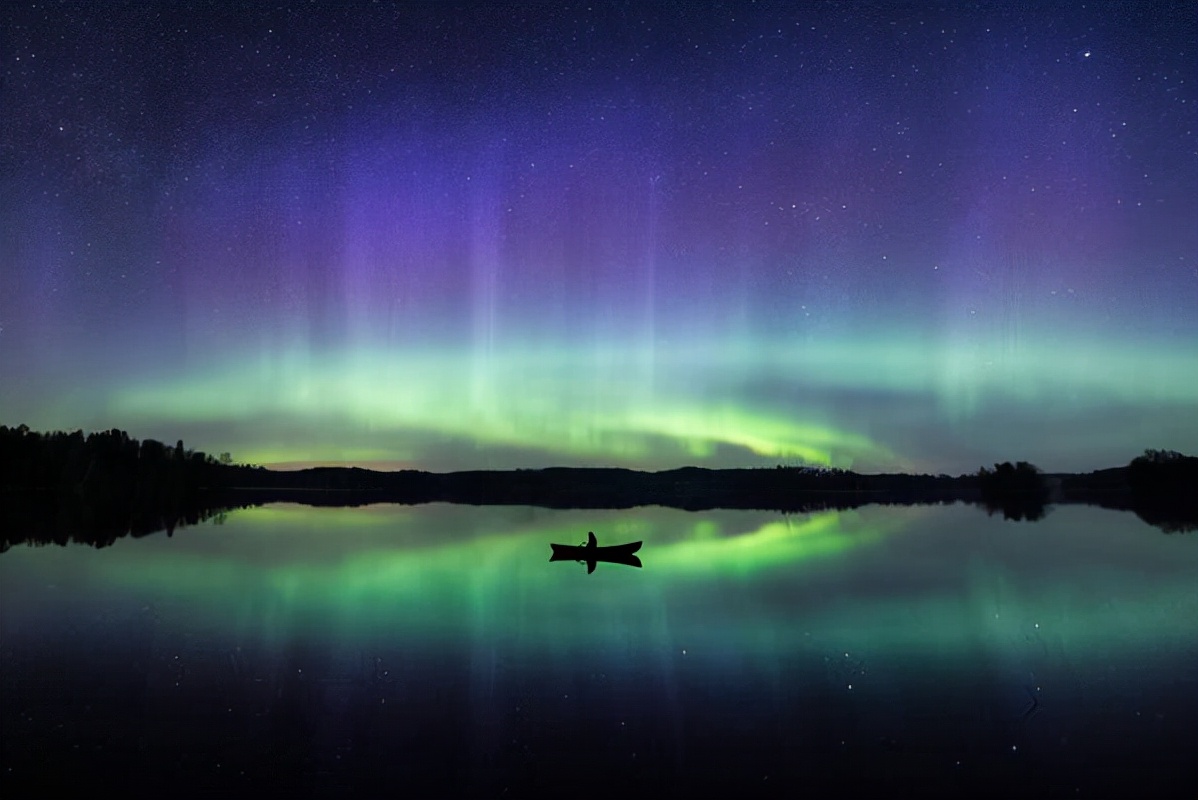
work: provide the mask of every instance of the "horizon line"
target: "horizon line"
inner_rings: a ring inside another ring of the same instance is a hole
[[[260,468],[278,472],[297,472],[309,469],[360,469],[383,473],[413,471],[434,474],[448,474],[478,472],[512,473],[522,471],[565,470],[620,470],[647,473],[669,472],[685,469],[698,469],[710,471],[748,471],[786,469],[798,469],[855,473],[863,476],[874,475],[947,476],[951,478],[976,475],[977,469],[988,468],[1000,463],[1018,463],[1023,460],[1009,460],[982,464],[975,470],[955,474],[947,472],[859,472],[855,470],[815,464],[790,465],[786,464],[718,467],[689,464],[660,468],[606,465],[571,465],[553,464],[531,467],[467,467],[444,470],[433,470],[399,460],[340,460],[319,459],[311,461],[292,461],[260,463],[235,463],[234,466]],[[1085,474],[1112,469],[1124,468],[1138,456],[1134,456],[1126,463],[1103,466],[1080,472],[1064,470],[1046,470],[1034,464],[1044,476]]]

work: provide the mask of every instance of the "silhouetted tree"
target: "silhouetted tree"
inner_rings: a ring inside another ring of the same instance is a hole
[[[1143,519],[1169,533],[1198,530],[1198,458],[1172,451],[1148,449],[1128,465],[1128,482],[1131,488],[1133,509]]]
[[[172,449],[153,439],[138,441],[119,429],[94,432],[85,437],[82,431],[37,433],[22,425],[12,428],[0,425],[0,491],[5,492],[0,507],[0,550],[13,540],[9,536],[28,536],[45,527],[44,519],[52,519],[55,540],[78,536],[99,545],[131,532],[136,535],[173,526],[206,515],[209,501],[200,498],[201,491],[234,484],[236,472],[253,470],[221,463],[201,452],[185,451],[182,440]]]
[[[1035,520],[1044,517],[1049,491],[1039,468],[1027,462],[1021,461],[1014,464],[1007,462],[995,465],[993,471],[983,467],[976,473],[982,501],[991,512],[1002,510],[1005,519],[1020,520]]]

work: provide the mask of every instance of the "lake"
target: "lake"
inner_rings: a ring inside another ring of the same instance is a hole
[[[102,547],[17,546],[0,555],[1,788],[119,788],[128,795],[270,792],[320,797],[385,795],[513,797],[605,792],[699,796],[728,791],[760,797],[861,789],[899,795],[1195,796],[1198,737],[1198,535],[1165,534],[1129,514],[1082,506],[1059,506],[1037,524],[1005,521],[970,506],[874,506],[806,515],[735,511],[688,512],[655,507],[607,511],[444,505],[325,508],[281,504],[233,511],[210,522]],[[578,562],[549,563],[550,541],[577,545],[591,530],[602,545],[642,539],[643,569],[601,562],[592,575]]]

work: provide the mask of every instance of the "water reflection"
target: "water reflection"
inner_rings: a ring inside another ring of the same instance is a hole
[[[188,777],[218,789],[276,785],[297,793],[385,790],[393,781],[434,794],[567,791],[585,771],[592,786],[631,791],[719,788],[786,793],[833,780],[860,787],[905,779],[942,795],[986,786],[997,791],[1099,789],[1144,767],[1181,782],[1198,735],[1198,685],[1195,680],[1198,550],[1193,537],[1152,536],[1130,515],[1066,506],[1035,526],[1014,525],[965,507],[877,507],[788,516],[764,512],[578,511],[438,505],[340,509],[281,504],[230,512],[226,520],[103,548],[13,548],[0,558],[4,756],[9,782],[86,775],[97,786],[129,779],[144,791]],[[601,543],[644,542],[646,569],[598,569],[587,579],[545,561],[546,542],[577,541],[592,529]],[[1121,764],[1119,774],[1085,774],[1086,763]]]

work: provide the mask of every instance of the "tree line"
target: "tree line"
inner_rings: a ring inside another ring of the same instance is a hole
[[[1126,466],[1084,474],[1046,476],[1030,462],[1003,462],[968,475],[861,474],[842,469],[784,466],[773,469],[709,469],[689,467],[659,472],[612,469],[549,468],[540,470],[474,471],[439,474],[418,471],[382,472],[353,468],[316,468],[285,473],[234,463],[227,452],[217,457],[185,447],[181,439],[172,446],[153,439],[138,440],[118,429],[90,433],[61,431],[45,433],[0,424],[0,553],[15,541],[110,543],[117,535],[138,535],[198,522],[231,508],[286,499],[325,505],[352,505],[375,502],[423,503],[514,504],[564,508],[626,508],[641,505],[662,505],[686,509],[747,508],[795,511],[854,507],[866,504],[976,503],[1011,520],[1038,520],[1045,515],[1050,503],[1086,503],[1131,511],[1168,533],[1198,529],[1198,459],[1167,450],[1148,450]]]
[[[0,538],[0,553],[16,541],[63,543],[81,540],[101,547],[121,536],[145,534],[200,522],[230,507],[227,501],[216,502],[204,492],[208,487],[224,484],[236,473],[251,468],[232,465],[230,457],[217,458],[185,447],[180,439],[173,447],[153,439],[139,440],[118,429],[88,433],[77,431],[36,432],[23,425],[13,427],[0,425],[0,488],[3,492],[0,519],[4,531]]]
[[[0,487],[67,491],[81,497],[108,498],[120,501],[163,501],[188,499],[200,487],[209,485],[231,466],[229,455],[219,459],[200,451],[186,449],[181,439],[173,447],[153,439],[138,440],[118,429],[83,434],[82,430],[41,433],[22,425],[12,428],[0,424]]]

